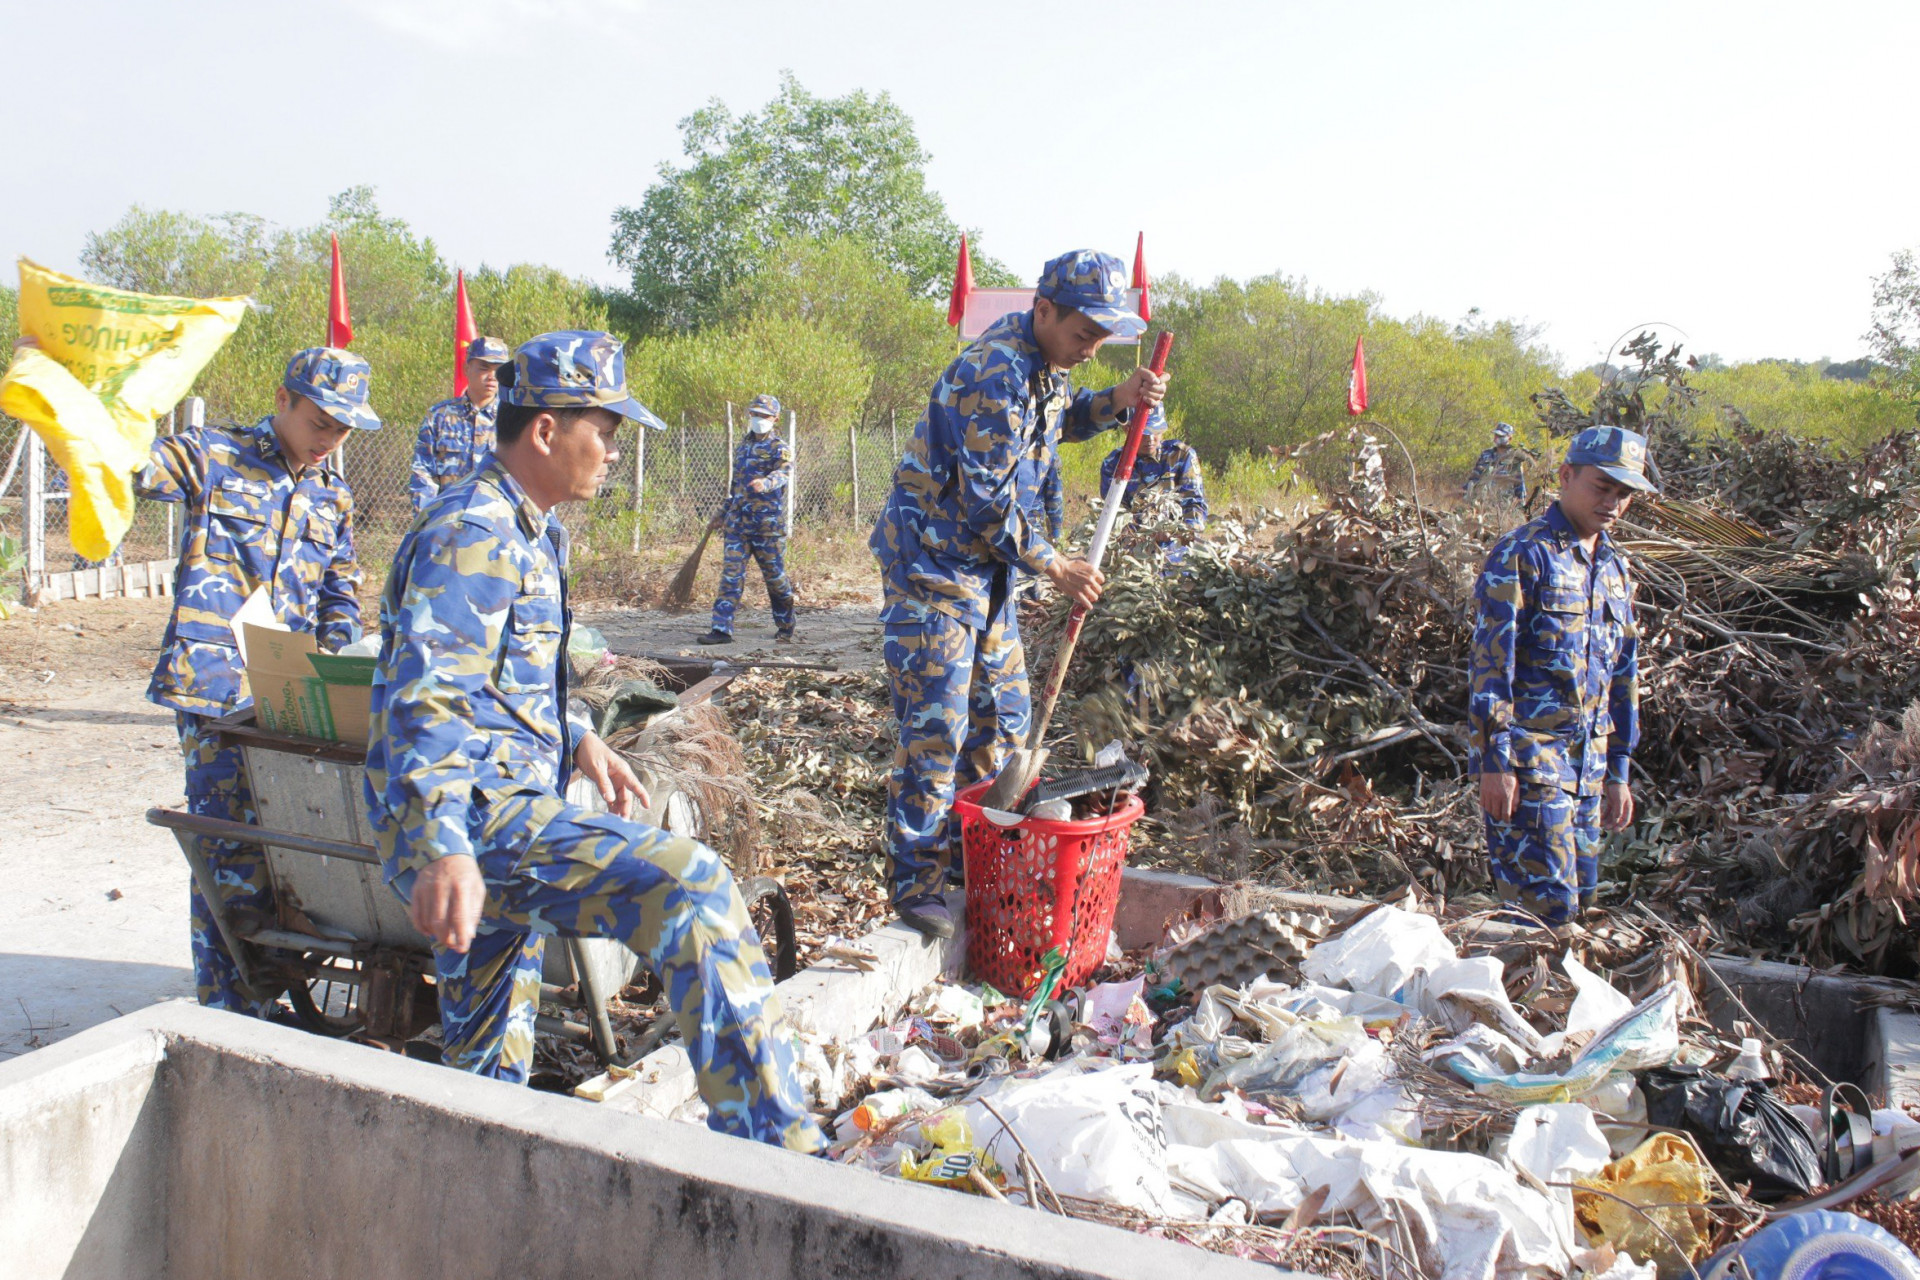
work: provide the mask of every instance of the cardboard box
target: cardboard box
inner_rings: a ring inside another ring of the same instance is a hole
[[[329,740],[364,743],[370,730],[370,702],[374,660],[318,654],[314,636],[244,623],[247,677],[259,725],[272,731]]]

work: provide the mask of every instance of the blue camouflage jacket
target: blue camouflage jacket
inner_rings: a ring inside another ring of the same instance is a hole
[[[188,713],[220,716],[250,700],[231,619],[255,588],[267,584],[276,619],[294,631],[313,633],[321,651],[335,651],[359,638],[360,614],[357,592],[361,578],[353,541],[353,499],[344,478],[327,462],[308,467],[297,479],[290,472],[268,417],[249,428],[204,427],[158,437],[134,485],[139,496],[185,505],[174,587],[175,603],[147,694],[150,701]]]
[[[482,797],[488,810],[505,810],[513,796],[553,796],[564,790],[573,752],[588,731],[587,723],[567,717],[566,653],[571,619],[567,598],[568,537],[556,517],[540,512],[496,459],[489,459],[478,472],[444,490],[422,513],[401,543],[381,600],[382,643],[374,680],[365,794],[386,878],[408,897],[413,875],[438,857],[475,851],[469,821]]]
[[[1463,498],[1470,498],[1479,486],[1486,484],[1488,492],[1505,495],[1517,502],[1524,502],[1526,497],[1525,463],[1528,456],[1521,448],[1510,446],[1504,452],[1497,448],[1486,449],[1478,456],[1463,487]]]
[[[1196,528],[1204,526],[1208,513],[1201,470],[1196,453],[1185,440],[1169,438],[1162,441],[1159,458],[1148,458],[1143,451],[1138,455],[1121,505],[1130,511],[1137,496],[1145,491],[1162,487],[1170,488],[1178,497],[1185,522]],[[1111,487],[1124,450],[1123,446],[1110,453],[1103,461],[1101,469],[1101,491],[1104,496]]]
[[[1477,618],[1472,642],[1469,705],[1471,772],[1516,772],[1524,779],[1586,794],[1598,794],[1603,781],[1628,782],[1628,762],[1639,738],[1637,633],[1632,604],[1633,585],[1624,557],[1605,533],[1600,535],[1591,561],[1556,501],[1542,515],[1504,536],[1492,549],[1476,585]]]
[[[444,487],[472,472],[494,447],[499,398],[477,410],[464,394],[433,405],[419,429],[408,487],[412,509],[417,512]]]
[[[727,528],[736,534],[755,535],[778,535],[784,533],[786,490],[791,473],[790,456],[787,445],[776,428],[757,435],[750,432],[736,450],[727,508]],[[766,479],[770,483],[764,492],[754,493],[747,486],[755,479]]]
[[[1058,458],[1041,459],[1028,456],[1021,460],[1022,469],[1018,479],[1021,505],[1031,519],[1044,518],[1047,541],[1057,543],[1062,535],[1065,519],[1063,487]]]
[[[1020,492],[1024,461],[1054,460],[1060,440],[1082,441],[1127,420],[1129,413],[1113,411],[1110,392],[1070,391],[1068,374],[1048,368],[1033,337],[1031,311],[1004,316],[948,366],[932,390],[927,411],[916,425],[869,543],[883,574],[883,623],[917,623],[937,611],[980,629],[1007,597],[1015,565],[1040,575],[1061,557],[1041,535]],[[1037,483],[1038,470],[1024,469],[1029,484]]]

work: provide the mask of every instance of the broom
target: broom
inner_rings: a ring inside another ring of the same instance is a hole
[[[694,586],[705,550],[714,532],[722,526],[724,509],[710,521],[695,547],[680,567],[669,584],[665,598],[666,607],[673,609],[684,609],[691,604]]]

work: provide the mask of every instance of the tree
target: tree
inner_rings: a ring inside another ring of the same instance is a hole
[[[663,164],[639,206],[616,209],[610,257],[631,272],[631,289],[621,316],[643,333],[691,329],[718,319],[732,289],[748,279],[782,242],[796,236],[849,237],[863,241],[920,296],[934,296],[948,286],[959,230],[925,180],[926,153],[909,118],[888,95],[856,91],[832,100],[814,96],[786,71],[778,95],[761,111],[736,118],[718,98],[680,122],[687,168]],[[979,283],[1014,283],[1010,273],[975,249],[975,275]]]
[[[1920,265],[1910,249],[1894,253],[1890,270],[1873,280],[1872,305],[1872,327],[1865,336],[1873,360],[1887,367],[1886,383],[1889,389],[1908,400],[1920,402]]]

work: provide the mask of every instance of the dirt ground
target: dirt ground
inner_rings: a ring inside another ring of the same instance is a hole
[[[10,762],[0,790],[0,1058],[20,1053],[154,1001],[193,995],[186,924],[189,874],[172,838],[143,820],[149,807],[178,807],[185,800],[173,714],[145,701],[145,687],[172,602],[165,600],[66,601],[0,620],[0,758]],[[800,608],[795,644],[775,644],[763,597],[750,590],[737,620],[737,643],[718,649],[692,643],[708,626],[704,608],[678,615],[629,607],[582,605],[577,621],[600,629],[616,652],[812,662],[851,668],[879,663],[881,636],[872,601]]]

